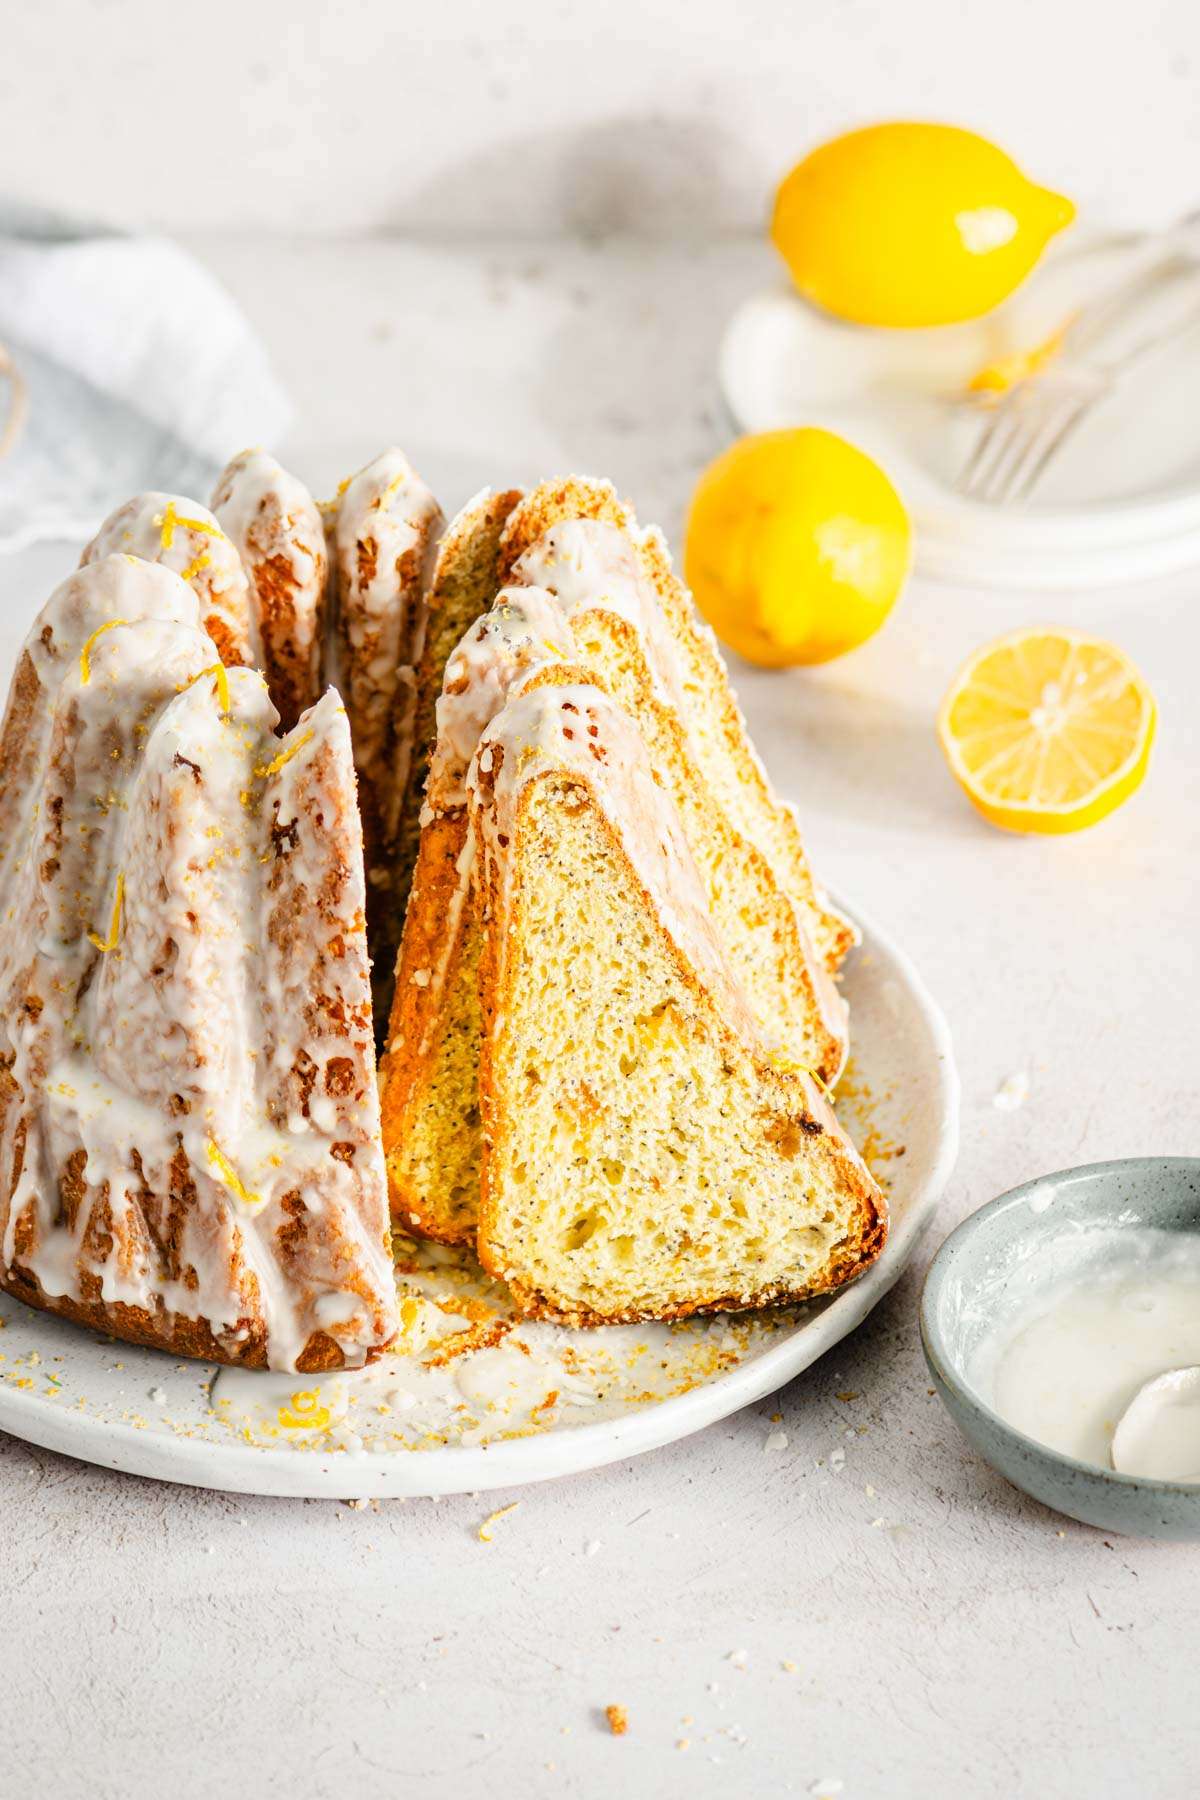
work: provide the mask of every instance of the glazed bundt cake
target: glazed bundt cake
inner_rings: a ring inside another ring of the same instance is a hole
[[[335,694],[326,694],[282,741],[262,676],[223,663],[200,621],[200,602],[178,573],[126,553],[93,559],[58,589],[33,625],[18,664],[0,740],[0,1170],[0,1283],[18,1297],[127,1339],[221,1361],[304,1369],[359,1365],[392,1338],[396,1323],[375,1081],[360,834],[347,718]]]
[[[25,1300],[122,1337],[214,1360],[303,1370],[356,1366],[378,1354],[397,1328],[387,1209],[398,1227],[473,1247],[526,1311],[578,1324],[672,1316],[825,1292],[869,1265],[884,1241],[887,1209],[824,1097],[846,1058],[847,1016],[832,977],[855,935],[813,881],[793,812],[773,795],[733,700],[714,639],[697,621],[657,533],[643,531],[609,484],[572,479],[477,495],[447,527],[432,495],[397,449],[371,461],[322,508],[274,458],[256,449],[232,459],[206,508],[180,495],[143,493],[112,514],[28,634],[0,735],[0,1285]],[[397,977],[377,1098],[373,1019],[384,1017]]]

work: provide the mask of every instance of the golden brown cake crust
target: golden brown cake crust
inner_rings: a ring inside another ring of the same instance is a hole
[[[122,1303],[88,1302],[46,1295],[34,1278],[18,1267],[0,1271],[0,1289],[38,1310],[49,1312],[102,1334],[148,1348],[165,1351],[173,1355],[246,1368],[267,1368],[268,1361],[266,1337],[261,1325],[247,1319],[241,1322],[244,1335],[234,1350],[228,1342],[217,1339],[204,1323],[154,1313]],[[338,1370],[345,1366],[345,1358],[339,1346],[324,1333],[311,1334],[295,1365],[298,1373],[314,1373]],[[368,1351],[366,1361],[375,1361],[382,1352],[383,1344]]]

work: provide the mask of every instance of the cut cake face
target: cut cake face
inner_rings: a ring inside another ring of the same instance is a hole
[[[759,848],[733,828],[704,777],[689,728],[696,676],[675,627],[641,561],[638,543],[618,521],[629,517],[606,484],[572,481],[545,485],[510,511],[500,547],[512,580],[451,656],[438,712],[439,730],[422,817],[423,827],[382,1071],[384,1131],[395,1223],[450,1243],[473,1243],[477,1229],[481,1132],[476,1073],[481,1025],[477,990],[479,946],[466,809],[466,771],[480,739],[513,683],[540,663],[564,658],[584,669],[618,700],[642,732],[645,756],[677,808],[719,935],[765,1036],[828,1083],[836,1079],[846,1052],[846,1012],[829,974],[810,944],[799,906]],[[558,506],[590,505],[595,517],[557,518]],[[525,544],[533,520],[547,527],[542,537]],[[722,687],[717,712],[722,730],[726,721]]]
[[[396,1323],[375,1084],[360,838],[347,720],[335,695],[327,694],[283,741],[260,675],[222,666],[188,586],[166,568],[122,554],[87,564],[55,593],[27,636],[0,737],[0,900],[6,920],[0,972],[0,1283],[21,1299],[131,1340],[220,1361],[303,1369],[360,1365],[392,1337]]]
[[[871,1265],[886,1240],[886,1203],[810,1077],[766,1049],[714,929],[703,887],[672,805],[647,768],[644,744],[625,713],[593,685],[543,683],[515,690],[483,737],[468,776],[483,917],[481,1110],[485,1149],[478,1244],[484,1266],[509,1283],[522,1309],[577,1325],[676,1317],[703,1310],[756,1306],[828,1292]]]

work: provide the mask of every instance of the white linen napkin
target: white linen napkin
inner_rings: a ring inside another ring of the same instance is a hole
[[[0,340],[16,372],[16,383],[0,372],[0,439],[12,404],[18,405],[17,429],[0,464],[0,550],[13,550],[47,539],[87,537],[115,504],[148,487],[206,496],[215,475],[232,454],[252,443],[278,440],[292,413],[261,346],[228,294],[192,256],[167,239],[129,236],[0,200]]]

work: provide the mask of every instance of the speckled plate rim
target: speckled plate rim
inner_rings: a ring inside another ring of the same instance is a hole
[[[1073,1180],[1091,1180],[1154,1167],[1186,1169],[1200,1177],[1200,1158],[1167,1155],[1130,1157],[1072,1166],[1031,1179],[989,1201],[967,1217],[947,1236],[931,1261],[923,1283],[919,1313],[922,1348],[931,1374],[965,1411],[975,1414],[1018,1450],[1067,1476],[1085,1480],[1098,1487],[1128,1488],[1150,1496],[1190,1502],[1200,1517],[1200,1485],[1133,1475],[1070,1456],[1026,1435],[995,1411],[961,1372],[933,1313],[957,1257],[982,1225],[993,1216],[1026,1203],[1039,1188]],[[1022,1486],[978,1449],[977,1454],[1014,1486]]]
[[[924,1175],[919,1179],[877,1265],[812,1317],[797,1324],[770,1350],[688,1391],[609,1421],[551,1429],[537,1435],[478,1446],[404,1452],[308,1452],[149,1433],[123,1421],[107,1421],[62,1408],[32,1393],[0,1384],[0,1429],[38,1446],[127,1473],[209,1489],[266,1496],[338,1499],[437,1496],[517,1486],[590,1470],[665,1446],[699,1431],[785,1385],[852,1331],[895,1284],[921,1243],[954,1166],[958,1148],[960,1087],[947,1021],[908,958],[881,929],[838,899],[837,904],[861,926],[864,951],[874,951],[886,966],[880,977],[897,980],[923,1021],[930,1040],[927,1100],[936,1116],[936,1136]],[[96,1337],[97,1355],[111,1355],[111,1343]]]

